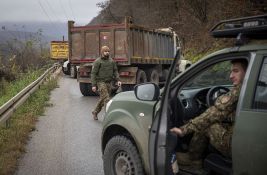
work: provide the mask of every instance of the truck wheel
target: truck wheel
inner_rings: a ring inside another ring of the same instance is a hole
[[[162,72],[162,76],[160,77],[160,81],[163,82],[165,82],[167,79],[169,72],[169,70],[168,69],[164,69]]]
[[[159,83],[159,74],[156,69],[150,69],[147,71],[147,75],[150,83],[151,82],[154,83],[158,85]]]
[[[77,76],[77,71],[76,66],[71,66],[70,71],[70,77],[72,78],[76,78]]]
[[[144,83],[147,82],[147,78],[146,73],[142,70],[140,68],[137,72],[136,79],[136,84]]]
[[[79,83],[81,94],[82,92],[83,96],[95,96],[98,94],[92,91],[92,87],[91,84],[87,83],[83,83],[81,82]]]
[[[108,142],[104,151],[103,159],[104,165],[104,174],[107,175],[111,175],[130,174],[128,175],[134,174],[143,175],[144,173],[142,166],[141,159],[134,144],[127,138],[124,136],[115,136]]]

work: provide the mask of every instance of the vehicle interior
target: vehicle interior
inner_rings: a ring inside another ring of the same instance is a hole
[[[187,123],[192,119],[198,116],[204,112],[211,106],[213,106],[217,98],[231,90],[233,86],[229,78],[231,70],[232,60],[236,59],[240,59],[240,56],[231,56],[227,55],[226,58],[220,58],[216,61],[210,62],[210,64],[205,64],[204,68],[198,69],[197,73],[192,70],[188,72],[187,78],[179,78],[184,79],[183,83],[179,82],[175,82],[171,91],[171,95],[173,98],[171,100],[172,122],[175,127],[179,127]],[[231,170],[232,164],[230,157],[225,157],[210,144],[209,144],[206,149],[203,155],[203,168],[201,171],[186,167],[179,167],[183,172],[191,174],[197,174],[205,172],[209,174],[231,174],[232,168]],[[189,144],[193,134],[190,134],[186,136],[176,140],[178,140],[175,152],[188,152]],[[248,57],[244,56],[241,58],[248,62]],[[223,122],[229,122],[228,120]]]
[[[245,59],[249,65],[250,53],[232,53],[234,54],[222,55],[205,61],[205,63],[200,62],[197,69],[196,66],[191,67],[189,71],[185,72],[181,77],[172,83],[170,93],[170,107],[169,107],[171,119],[172,127],[178,127],[182,126],[201,114],[214,104],[217,98],[231,90],[233,86],[229,78],[231,65],[231,60],[238,59]],[[236,38],[235,45],[236,47],[246,44],[249,38],[258,39],[263,37],[261,36],[266,36],[266,28],[261,30],[262,25],[266,26],[266,23],[261,21],[266,21],[266,15],[262,16],[250,17],[223,21],[214,26],[211,31],[211,35],[216,38]],[[232,175],[232,162],[231,157],[223,155],[210,144],[208,144],[202,156],[203,164],[201,170],[195,171],[193,167],[188,168],[178,165],[180,170],[178,175],[189,174],[207,174]],[[188,152],[189,144],[193,134],[190,134],[177,139],[177,143],[174,152]]]

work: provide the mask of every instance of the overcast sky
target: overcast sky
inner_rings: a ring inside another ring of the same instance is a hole
[[[91,21],[93,17],[97,16],[100,9],[96,5],[96,3],[106,1],[104,0],[0,0],[0,22],[20,22],[25,21],[48,22],[52,23],[59,22],[66,22],[69,20],[75,20],[76,24],[83,25],[87,24]]]

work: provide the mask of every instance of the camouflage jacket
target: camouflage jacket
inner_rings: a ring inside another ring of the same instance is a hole
[[[92,86],[97,86],[95,85],[99,82],[110,82],[113,80],[114,80],[118,81],[119,79],[118,69],[116,63],[110,58],[107,59],[103,58],[99,57],[101,58],[96,59],[93,65],[93,66],[91,74],[91,78]]]
[[[236,86],[227,93],[217,98],[214,105],[209,108],[203,113],[199,116],[189,121],[189,122],[180,128],[187,134],[195,132],[201,132],[208,128],[210,126],[215,123],[221,123],[224,121],[233,121],[233,118],[235,115],[236,108],[240,92],[240,86]]]

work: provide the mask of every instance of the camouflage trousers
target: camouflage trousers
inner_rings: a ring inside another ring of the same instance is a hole
[[[194,159],[201,159],[204,152],[207,148],[209,143],[221,153],[225,156],[227,157],[231,157],[231,146],[232,130],[232,126],[224,126],[221,124],[217,123],[212,125],[208,128],[202,132],[197,133],[196,131],[193,136],[189,145],[189,152],[190,156]]]
[[[95,108],[94,112],[98,113],[97,114],[101,111],[102,107],[106,105],[106,104],[110,99],[111,87],[110,83],[101,82],[97,83],[97,85],[99,94],[99,98],[100,97]]]

